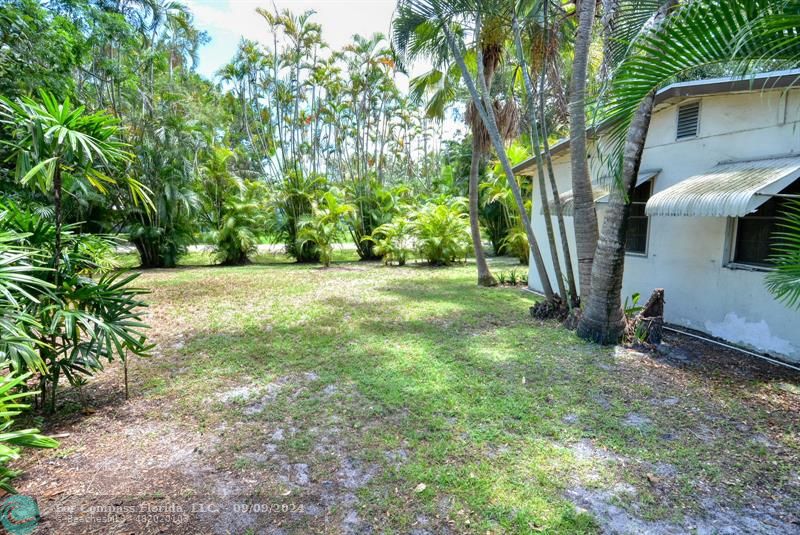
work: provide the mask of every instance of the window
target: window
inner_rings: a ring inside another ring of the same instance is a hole
[[[638,186],[636,186],[631,196],[630,214],[628,222],[625,245],[626,252],[637,254],[647,254],[648,222],[649,218],[645,214],[645,206],[651,195],[652,181],[648,181]]]
[[[769,257],[775,252],[772,237],[773,232],[777,229],[778,219],[788,198],[783,197],[772,197],[753,213],[736,220],[734,248],[732,257],[733,263],[765,267],[770,265]],[[778,194],[793,195],[800,194],[800,179],[783,190]]]
[[[699,117],[700,103],[698,102],[697,102],[678,107],[677,130],[676,140],[684,139],[698,136]]]

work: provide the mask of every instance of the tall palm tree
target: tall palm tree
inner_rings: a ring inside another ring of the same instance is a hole
[[[469,128],[472,133],[471,148],[471,162],[468,181],[468,198],[470,226],[478,276],[478,285],[483,286],[493,286],[497,284],[488,266],[482,243],[479,218],[479,181],[480,171],[491,148],[491,141],[487,131],[474,105],[468,101],[465,117]],[[448,61],[448,57],[436,58],[440,66],[412,80],[410,84],[412,95],[419,97],[427,91],[431,94],[426,109],[428,115],[439,120],[443,120],[447,107],[458,95],[457,86],[461,75],[456,64]],[[487,41],[481,43],[484,62],[484,75],[487,87],[491,91],[493,80],[502,56],[502,43]],[[506,126],[502,132],[505,140],[510,139],[516,136],[516,108],[509,100],[505,103],[494,101],[493,107],[497,122]]]
[[[598,226],[588,162],[586,123],[586,99],[587,71],[596,7],[596,0],[581,0],[577,5],[578,29],[575,39],[570,96],[570,142],[572,185],[574,208],[573,214],[581,301],[586,302],[590,292],[592,264],[598,239]]]
[[[630,211],[630,199],[635,187],[645,143],[655,102],[655,89],[641,101],[629,127],[623,153],[620,184],[612,190],[608,211],[597,246],[592,274],[592,289],[578,325],[578,336],[601,343],[617,343],[625,333],[626,321],[621,304],[621,296],[624,262],[627,221]],[[666,0],[642,27],[639,39],[658,28],[673,8],[678,5],[678,0]],[[619,0],[614,4],[617,11],[614,17],[639,19],[642,4],[636,0],[626,2]],[[613,41],[617,38],[612,28],[605,39]],[[609,59],[606,63],[613,63],[613,58]],[[613,48],[606,51],[613,53]]]
[[[532,229],[522,196],[503,143],[502,129],[494,113],[494,104],[491,100],[484,70],[483,46],[475,46],[477,58],[477,77],[473,76],[466,64],[463,40],[455,34],[453,25],[458,19],[474,22],[473,39],[479,44],[483,35],[483,18],[488,14],[489,21],[509,8],[505,2],[484,2],[477,6],[467,0],[453,0],[446,2],[439,0],[400,0],[395,21],[395,41],[401,50],[419,46],[414,30],[425,20],[433,21],[431,29],[441,36],[430,45],[421,45],[440,49],[443,40],[453,60],[458,66],[471,98],[471,103],[485,127],[490,141],[497,154],[518,208],[528,240],[532,256],[547,299],[552,301],[554,294],[537,241]]]
[[[527,101],[528,122],[530,139],[536,161],[539,189],[541,197],[546,230],[553,267],[560,295],[569,303],[574,303],[574,280],[572,279],[571,260],[569,253],[568,243],[565,238],[565,233],[562,233],[562,244],[565,248],[572,295],[568,295],[561,267],[561,263],[556,245],[551,216],[550,203],[547,198],[543,157],[540,147],[539,128],[536,111],[537,107],[534,87],[525,53],[523,47],[520,23],[517,12],[515,12],[512,21],[512,28],[517,60],[521,70]],[[541,80],[543,81],[546,62],[546,57],[541,60],[542,68]],[[562,217],[559,199],[556,195],[555,199],[558,215]],[[539,87],[539,92],[543,91],[543,87]],[[547,48],[545,41],[543,51]],[[544,34],[545,40],[547,35],[546,30]],[[544,5],[544,10],[548,9]]]
[[[533,232],[521,193],[503,142],[502,129],[495,115],[484,72],[483,47],[475,46],[477,58],[477,76],[473,76],[466,64],[463,39],[454,32],[454,23],[462,19],[473,24],[472,36],[476,43],[482,39],[484,16],[488,14],[491,21],[495,15],[508,11],[508,3],[500,1],[482,2],[478,5],[468,0],[400,0],[395,21],[396,41],[405,47],[417,37],[409,30],[409,21],[417,21],[416,25],[410,25],[411,29],[416,28],[423,18],[433,22],[432,30],[441,33],[453,59],[461,72],[462,79],[466,85],[475,108],[488,134],[493,147],[499,159],[519,212],[537,272],[542,283],[542,288],[547,299],[552,301],[554,294],[537,239]]]

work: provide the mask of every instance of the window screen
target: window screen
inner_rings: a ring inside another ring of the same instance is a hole
[[[697,102],[678,107],[677,139],[683,139],[697,136],[698,132],[700,102]]]
[[[769,257],[775,252],[772,237],[779,223],[778,219],[783,211],[783,207],[789,199],[777,197],[773,197],[763,204],[753,213],[737,219],[736,237],[734,250],[733,261],[737,263],[764,266],[770,266]],[[800,194],[800,179],[779,193],[783,194]]]
[[[625,245],[626,252],[641,254],[646,254],[647,250],[648,225],[649,220],[645,213],[645,206],[650,197],[652,181],[648,181],[636,187],[631,196],[630,214],[627,229]]]

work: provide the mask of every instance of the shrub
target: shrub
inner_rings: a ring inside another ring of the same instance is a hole
[[[20,401],[25,398],[36,395],[36,391],[19,391],[31,374],[27,373],[19,376],[8,374],[0,378],[0,489],[10,493],[16,492],[11,484],[11,480],[18,476],[19,472],[11,469],[7,466],[10,462],[19,458],[22,447],[45,448],[54,448],[58,446],[58,442],[51,438],[40,435],[38,429],[31,428],[19,430],[14,430],[14,418],[29,406]]]
[[[319,252],[320,260],[325,267],[329,266],[332,260],[333,246],[337,237],[341,234],[343,228],[345,216],[354,212],[354,207],[340,202],[336,190],[324,193],[319,201],[312,203],[312,213],[310,217],[303,218],[300,223],[298,237],[299,241],[298,248],[302,248],[306,243],[312,243]]]
[[[530,250],[526,233],[518,217],[513,226],[508,229],[506,237],[502,241],[502,247],[505,253],[518,259],[521,265],[529,265]]]
[[[448,265],[461,259],[465,259],[472,247],[469,225],[469,219],[465,209],[466,205],[465,201],[459,198],[447,203],[430,203],[424,206],[415,213],[412,225],[415,242],[415,247],[419,255],[432,265]]]
[[[58,382],[62,373],[73,386],[79,384],[81,377],[92,375],[102,367],[102,362],[133,355],[145,356],[152,347],[147,344],[141,308],[147,305],[139,298],[148,291],[130,286],[138,274],[102,271],[96,257],[111,246],[97,246],[102,237],[76,234],[73,226],[62,227],[60,258],[57,271],[53,271],[53,237],[55,230],[53,223],[36,212],[22,209],[8,202],[0,213],[0,233],[16,237],[14,247],[24,252],[24,257],[17,259],[17,274],[24,273],[27,278],[16,283],[15,290],[20,297],[15,299],[20,315],[16,321],[17,327],[31,342],[36,354],[35,359],[18,347],[0,354],[0,366],[19,372],[34,371],[39,377],[43,407],[48,397],[50,412],[55,409]],[[6,245],[5,258],[16,253]]]
[[[325,178],[318,176],[306,176],[301,173],[290,172],[284,179],[274,185],[270,199],[270,216],[267,227],[269,235],[285,244],[286,254],[300,262],[317,262],[321,260],[320,253],[314,241],[301,238],[299,234],[301,225],[312,216],[313,201],[318,196],[325,186]]]
[[[408,222],[407,218],[401,217],[396,217],[389,223],[383,224],[375,229],[371,236],[364,237],[363,239],[374,243],[374,250],[375,254],[382,257],[385,265],[391,265],[394,261],[400,266],[404,266],[413,249],[412,225]]]
[[[374,178],[367,180],[355,181],[347,185],[345,190],[347,202],[355,209],[346,219],[348,230],[355,243],[357,253],[362,260],[376,260],[383,256],[376,241],[369,239],[381,225],[390,223],[393,217],[398,214],[398,206],[402,205],[402,201],[409,193],[408,187],[402,185],[392,188],[387,188]]]
[[[249,256],[255,253],[264,228],[263,207],[260,202],[260,185],[254,182],[244,181],[242,185],[243,191],[225,200],[221,211],[217,229],[210,233],[217,261],[224,265],[241,265],[249,262]]]

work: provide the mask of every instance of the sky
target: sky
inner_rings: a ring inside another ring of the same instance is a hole
[[[238,43],[242,37],[262,42],[268,42],[268,27],[263,18],[254,12],[257,7],[271,9],[273,5],[280,10],[287,8],[298,14],[310,9],[317,12],[313,19],[322,25],[323,38],[332,48],[337,49],[348,43],[353,34],[369,35],[379,32],[389,36],[391,19],[396,5],[396,0],[183,0],[194,14],[196,27],[209,33],[211,42],[200,49],[198,72],[207,77],[212,77],[220,67],[233,57]]]

